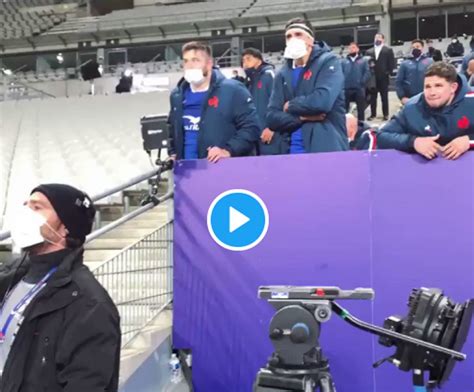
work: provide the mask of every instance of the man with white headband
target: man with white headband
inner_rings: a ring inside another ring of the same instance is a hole
[[[345,116],[344,77],[339,59],[334,55],[326,43],[315,41],[313,29],[309,22],[301,18],[295,18],[288,22],[285,29],[286,47],[284,55],[288,60],[276,76],[267,116],[268,126],[272,130],[289,136],[289,154],[320,152],[342,151],[348,150]]]

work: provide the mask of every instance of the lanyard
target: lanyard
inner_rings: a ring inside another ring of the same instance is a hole
[[[0,332],[0,343],[4,341],[9,327],[12,321],[16,315],[22,313],[26,307],[31,301],[36,294],[45,286],[47,282],[57,269],[57,267],[53,267],[37,284],[31,288],[28,292],[18,303],[12,310],[7,318],[3,327]]]

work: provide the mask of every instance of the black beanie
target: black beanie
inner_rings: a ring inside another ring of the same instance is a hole
[[[67,237],[72,247],[80,247],[85,241],[85,237],[91,232],[95,214],[95,209],[92,201],[87,194],[73,187],[62,184],[43,184],[32,190],[31,194],[38,192],[42,193],[50,202],[61,221],[67,229],[69,233]]]

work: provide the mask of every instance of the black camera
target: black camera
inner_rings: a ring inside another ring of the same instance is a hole
[[[438,289],[413,289],[408,301],[409,312],[406,317],[396,316],[388,317],[384,323],[384,328],[408,336],[443,347],[457,351],[461,349],[467,338],[473,314],[474,304],[472,300],[462,304],[454,303]],[[383,336],[379,338],[379,343],[387,347],[396,346],[396,352],[389,360],[397,366],[400,370],[407,371],[418,369],[422,371],[428,371],[430,375],[429,387],[440,387],[449,378],[455,363],[451,357],[443,356],[419,346],[406,344],[402,341]]]
[[[393,316],[386,319],[383,328],[357,319],[335,301],[339,299],[372,299],[374,295],[373,289],[342,290],[336,287],[290,286],[261,286],[259,290],[259,297],[267,300],[277,311],[271,321],[269,336],[275,349],[267,365],[258,372],[254,388],[255,392],[295,391],[304,392],[317,389],[321,392],[335,392],[336,388],[330,372],[329,361],[324,355],[319,343],[322,323],[328,322],[332,314],[336,314],[352,326],[378,336],[382,345],[396,348],[395,354],[378,362],[372,366],[377,367],[385,362],[391,362],[401,370],[413,372],[413,384],[418,390],[429,391],[441,386],[450,376],[456,361],[466,360],[466,355],[460,352],[467,338],[474,310],[474,300],[469,300],[464,303],[454,303],[438,289],[413,289],[409,299],[409,311],[407,317]],[[425,380],[425,373],[429,373],[429,380]]]

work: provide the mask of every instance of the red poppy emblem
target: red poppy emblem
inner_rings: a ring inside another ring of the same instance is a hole
[[[303,76],[304,80],[308,81],[309,80],[310,80],[312,76],[312,72],[311,70],[307,70],[304,74]]]
[[[263,85],[263,82],[260,80],[257,85],[258,90],[259,89],[262,89]]]
[[[458,120],[458,128],[460,129],[467,130],[469,128],[470,124],[469,119],[465,116],[462,117],[462,118]]]
[[[208,101],[208,105],[211,107],[217,108],[219,104],[219,100],[217,96],[215,96],[211,97]]]

